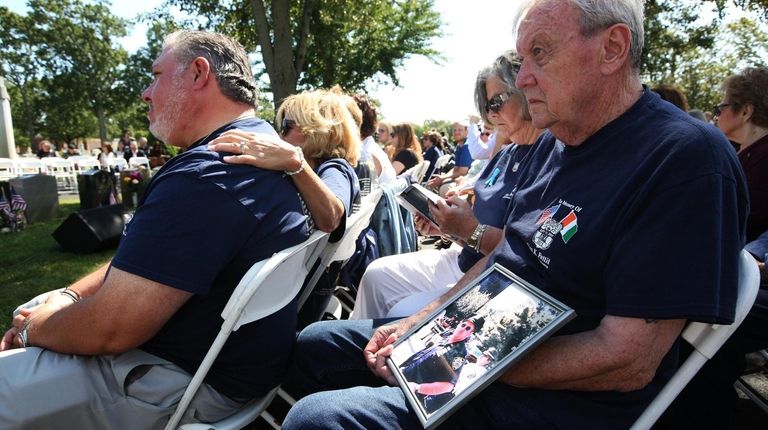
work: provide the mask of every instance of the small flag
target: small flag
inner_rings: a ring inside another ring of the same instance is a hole
[[[11,187],[11,199],[10,206],[12,210],[17,211],[23,211],[27,209],[27,204],[23,197],[17,193],[15,191],[13,187]]]
[[[7,213],[5,214],[10,214],[11,212],[11,208],[8,202],[5,198],[4,194],[0,196],[0,212]]]
[[[563,227],[560,233],[564,242],[567,243],[576,233],[578,229],[577,222],[577,217],[572,209],[569,214],[560,222]]]
[[[540,225],[555,214],[559,208],[560,204],[558,204],[544,210],[540,216],[536,223],[536,225]]]

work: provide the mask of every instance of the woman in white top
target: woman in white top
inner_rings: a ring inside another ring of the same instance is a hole
[[[98,159],[100,163],[103,170],[110,170],[110,167],[114,166],[116,157],[111,145],[109,144],[102,144],[102,152],[99,154]]]

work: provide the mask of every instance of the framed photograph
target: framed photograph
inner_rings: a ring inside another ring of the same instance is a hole
[[[465,287],[460,293],[398,339],[388,360],[388,364],[425,429],[434,428],[480,391],[490,384],[507,369],[575,316],[573,310],[496,263]]]
[[[435,204],[440,199],[439,195],[418,184],[412,184],[395,197],[399,204],[407,209],[412,213],[416,213],[420,214],[429,220],[435,226],[439,228],[438,224],[433,217],[429,209],[429,204]]]

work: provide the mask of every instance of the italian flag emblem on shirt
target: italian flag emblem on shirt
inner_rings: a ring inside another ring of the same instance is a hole
[[[562,226],[560,233],[564,242],[567,243],[575,235],[578,230],[577,217],[572,209],[569,214],[559,222]]]

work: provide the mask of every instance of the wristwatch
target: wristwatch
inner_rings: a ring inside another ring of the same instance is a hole
[[[487,228],[487,225],[478,223],[478,224],[472,233],[467,240],[467,245],[479,253],[480,251],[480,246],[482,239],[484,233]]]

